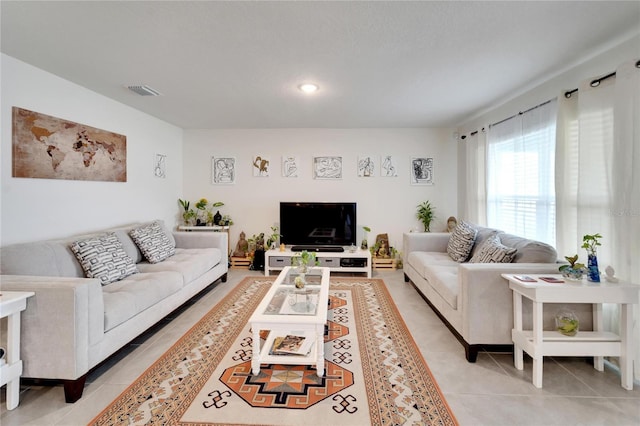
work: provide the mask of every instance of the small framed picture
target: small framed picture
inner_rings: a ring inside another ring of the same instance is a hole
[[[234,184],[235,180],[236,170],[235,171],[236,159],[233,157],[212,157],[212,184]]]
[[[433,185],[433,158],[427,157],[412,157],[411,160],[411,184],[416,185]]]
[[[342,157],[338,156],[319,156],[313,158],[313,175],[314,179],[327,180],[331,180],[342,179]]]
[[[162,179],[166,178],[166,165],[167,155],[163,154],[156,153],[154,159],[154,176],[157,178],[162,178]]]
[[[299,176],[299,166],[300,162],[299,157],[292,155],[286,155],[282,157],[282,177],[293,178]]]
[[[376,175],[377,160],[376,157],[369,155],[363,155],[358,157],[358,162],[357,166],[358,170],[358,177],[372,177]]]
[[[380,175],[383,177],[398,177],[398,169],[396,159],[393,155],[383,155],[381,159]]]
[[[260,155],[253,157],[253,161],[252,168],[254,177],[268,177],[270,170],[270,161],[267,157]]]

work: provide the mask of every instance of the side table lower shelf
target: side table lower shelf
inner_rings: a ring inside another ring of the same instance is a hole
[[[534,357],[543,356],[620,356],[621,352],[621,339],[617,334],[610,332],[599,332],[581,331],[575,336],[565,336],[556,331],[544,331],[542,338],[543,345],[539,346],[534,344],[533,331],[529,330],[518,331],[512,329],[512,337],[515,344]]]

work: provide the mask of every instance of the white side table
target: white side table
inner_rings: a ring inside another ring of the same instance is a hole
[[[19,397],[20,377],[22,373],[22,361],[20,358],[20,317],[21,311],[25,310],[27,298],[33,296],[34,292],[25,292],[3,291],[0,295],[0,318],[7,317],[7,345],[6,362],[0,366],[0,386],[7,384],[6,395],[6,404],[8,411],[16,408],[19,402]]]
[[[543,356],[594,356],[594,368],[600,371],[604,370],[603,356],[616,356],[620,358],[621,386],[628,390],[633,390],[633,353],[634,341],[632,332],[633,310],[638,301],[640,286],[629,283],[610,283],[606,282],[596,283],[585,281],[576,282],[550,283],[540,280],[540,276],[552,276],[562,279],[561,275],[545,275],[526,274],[535,279],[535,283],[519,281],[514,274],[502,274],[503,278],[507,279],[513,292],[514,326],[512,337],[514,344],[514,364],[517,369],[523,370],[523,350],[533,357],[533,384],[538,388],[542,388]],[[593,303],[593,331],[580,331],[574,336],[566,336],[557,331],[543,331],[543,307],[543,303]],[[603,331],[602,303],[615,303],[620,305],[620,334]],[[533,330],[522,330],[522,296],[533,301]]]

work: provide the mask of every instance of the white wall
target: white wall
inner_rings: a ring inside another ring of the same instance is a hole
[[[358,242],[362,237],[362,224],[373,229],[368,239],[372,244],[377,233],[388,233],[391,245],[400,248],[402,243],[402,233],[415,229],[421,230],[421,225],[415,216],[417,204],[428,199],[434,207],[437,218],[431,230],[444,229],[447,217],[457,214],[456,182],[456,142],[452,139],[452,129],[244,129],[240,130],[184,130],[184,196],[193,202],[200,198],[225,202],[220,214],[230,214],[235,223],[231,230],[230,245],[232,250],[242,230],[249,236],[263,232],[268,233],[272,225],[279,225],[279,201],[357,201]],[[357,157],[364,154],[380,157],[385,154],[394,155],[399,165],[398,178],[373,177],[367,178],[357,176]],[[335,155],[343,157],[343,179],[335,181],[314,180],[312,176],[312,157],[320,155]],[[236,157],[236,183],[232,185],[211,185],[211,157]],[[434,186],[410,185],[410,160],[412,156],[434,157]],[[300,169],[298,178],[285,178],[281,176],[281,158],[284,154],[300,156]],[[252,177],[252,159],[259,155],[270,159],[270,177]]]
[[[623,62],[640,59],[640,35],[636,34],[630,38],[613,45],[599,54],[579,64],[569,66],[566,70],[526,91],[522,94],[511,99],[505,100],[490,107],[484,112],[467,120],[459,125],[457,130],[460,135],[467,135],[471,132],[484,128],[488,129],[489,125],[540,104],[548,100],[559,96],[563,96],[564,92],[577,88],[583,80],[590,79],[611,73]],[[465,166],[466,160],[464,150],[465,141],[461,140],[457,143],[459,147],[458,162],[458,189],[460,214],[464,218],[465,210],[464,196],[466,192],[465,187]]]
[[[6,55],[1,55],[1,124],[0,167],[1,186],[0,245],[73,235],[106,227],[160,218],[175,226],[176,200],[182,193],[182,130],[178,128]],[[17,178],[11,177],[11,110],[15,106],[125,135],[127,139],[127,183]],[[167,179],[158,179],[153,176],[153,163],[155,152],[168,155]]]

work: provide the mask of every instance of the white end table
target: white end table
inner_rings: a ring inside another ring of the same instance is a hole
[[[0,386],[7,384],[6,395],[6,402],[7,410],[11,410],[17,407],[19,400],[20,377],[22,373],[22,362],[20,358],[20,317],[21,311],[25,310],[27,298],[32,297],[35,293],[27,292],[3,291],[0,295],[0,318],[7,317],[7,345],[6,362],[0,366]]]
[[[633,349],[634,341],[632,332],[633,308],[638,302],[640,291],[640,285],[628,283],[611,283],[607,282],[595,283],[584,281],[573,282],[568,280],[562,283],[549,283],[539,279],[543,275],[563,279],[561,275],[544,275],[526,274],[536,280],[535,282],[524,282],[517,279],[518,274],[503,274],[513,292],[514,328],[511,333],[514,344],[514,364],[517,369],[523,370],[523,350],[533,357],[533,384],[538,388],[542,388],[543,356],[594,356],[594,368],[599,371],[604,371],[603,356],[618,356],[620,361],[621,386],[628,390],[633,390]],[[543,307],[543,303],[593,303],[593,331],[580,331],[574,336],[566,336],[557,331],[543,331]],[[620,305],[620,334],[603,331],[602,303],[615,303]],[[533,330],[522,330],[522,296],[533,301]]]

